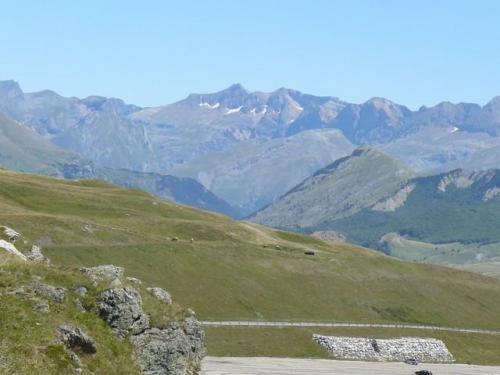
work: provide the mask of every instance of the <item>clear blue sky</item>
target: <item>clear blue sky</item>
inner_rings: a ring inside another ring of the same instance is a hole
[[[269,91],[279,87],[288,87],[319,95],[333,95],[352,102],[361,102],[373,96],[383,96],[414,108],[447,100],[485,103],[500,93],[500,1],[408,1],[350,1],[316,0],[304,1],[282,0],[252,1],[234,0],[192,1],[32,0],[0,1],[0,79],[16,79],[27,92],[48,88],[65,95],[84,96],[94,94],[120,97],[129,102],[145,106],[164,104],[181,99],[191,92],[213,92],[238,81],[251,90]]]

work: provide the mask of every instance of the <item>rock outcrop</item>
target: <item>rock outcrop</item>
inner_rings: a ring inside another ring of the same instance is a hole
[[[137,360],[143,374],[181,374],[186,375],[197,374],[199,370],[201,360],[204,355],[204,336],[201,329],[193,331],[190,329],[180,327],[178,324],[173,324],[164,329],[152,328],[139,335],[132,337],[132,341],[136,349]]]
[[[19,233],[15,230],[9,227],[5,226],[0,226],[0,229],[2,229],[3,233],[11,243],[15,243],[16,240],[20,237],[20,233]]]
[[[314,335],[313,340],[331,352],[335,358],[350,360],[379,361],[405,361],[406,359],[413,358],[420,362],[447,363],[454,362],[454,358],[442,341],[434,338],[413,338],[409,337],[394,339],[378,339],[347,337],[338,337],[318,335]]]
[[[373,206],[372,210],[376,211],[385,212],[393,212],[404,205],[406,201],[417,185],[413,184],[408,184],[399,190],[394,194],[384,200],[380,201]]]
[[[93,339],[83,332],[80,328],[72,326],[67,325],[63,325],[58,328],[58,332],[60,336],[61,340],[66,346],[69,349],[77,351],[81,351],[85,353],[96,353],[97,349],[96,345]]]
[[[103,291],[97,301],[97,305],[100,315],[114,331],[117,336],[123,339],[129,336],[135,348],[136,360],[143,374],[168,375],[190,375],[199,373],[201,360],[205,356],[204,333],[199,322],[192,316],[187,317],[182,323],[173,322],[163,329],[150,327],[149,316],[143,311],[141,295],[135,288],[114,288]],[[164,290],[160,288],[148,288],[148,291],[160,300],[168,304],[172,303],[170,295]]]
[[[14,255],[19,258],[25,261],[27,260],[27,257],[23,254],[16,248],[14,244],[4,240],[0,239],[0,249],[4,249],[5,250],[9,253]]]
[[[26,255],[29,260],[35,262],[44,262],[49,263],[49,260],[43,254],[40,246],[34,245],[32,245],[30,252]]]
[[[171,304],[172,300],[171,296],[168,292],[163,289],[159,287],[153,287],[151,288],[147,288],[147,291],[157,299],[167,304]]]
[[[122,267],[118,267],[113,265],[102,265],[94,267],[86,268],[82,268],[79,270],[95,282],[113,281],[113,280],[122,278],[124,273],[124,269]]]
[[[108,289],[102,292],[97,302],[98,311],[102,319],[106,321],[118,337],[124,338],[129,334],[136,335],[145,331],[149,326],[149,316],[145,314],[142,308],[142,300],[139,292],[133,288],[115,288],[113,289]]]
[[[54,286],[47,284],[42,283],[38,283],[35,287],[35,293],[55,302],[62,303],[64,302],[67,290],[63,287],[58,286]]]

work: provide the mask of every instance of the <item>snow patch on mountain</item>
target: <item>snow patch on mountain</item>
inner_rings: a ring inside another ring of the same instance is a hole
[[[210,103],[206,102],[202,102],[198,104],[200,105],[198,106],[202,107],[206,107],[212,109],[216,109],[220,107],[220,103],[218,102],[214,103],[216,104],[211,105]]]
[[[243,106],[240,106],[236,108],[228,108],[225,113],[227,115],[240,112]]]

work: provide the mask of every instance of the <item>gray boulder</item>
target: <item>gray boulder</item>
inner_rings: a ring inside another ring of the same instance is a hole
[[[86,287],[82,286],[78,287],[73,291],[77,294],[77,295],[81,297],[85,297],[87,295],[88,291],[88,289]]]
[[[138,285],[141,285],[142,283],[143,282],[139,279],[134,277],[126,277],[126,280],[131,283]]]
[[[67,325],[63,325],[58,327],[58,332],[60,337],[62,341],[68,348],[72,350],[81,351],[85,353],[96,353],[97,349],[94,340],[77,327]]]
[[[122,278],[124,273],[124,269],[122,267],[118,267],[113,265],[102,265],[94,267],[86,268],[84,267],[79,270],[92,280],[96,282],[111,281]]]
[[[49,284],[40,283],[36,285],[35,290],[36,293],[48,299],[59,303],[63,303],[66,295],[66,288],[62,287],[49,285]]]
[[[28,259],[34,262],[44,262],[49,263],[49,260],[43,254],[40,247],[36,245],[32,245],[30,252],[26,255]]]
[[[86,312],[86,308],[85,307],[80,299],[77,298],[74,300],[76,308],[81,312]]]
[[[132,343],[134,344],[138,363],[142,373],[150,375],[175,375],[180,374],[185,375],[198,374],[200,366],[200,356],[193,352],[192,345],[189,338],[183,330],[178,325],[174,324],[169,327],[162,330],[155,328],[147,330],[141,334],[132,337]]]
[[[5,226],[0,226],[0,229],[2,229],[4,234],[8,239],[11,243],[15,243],[16,240],[20,237],[20,233],[19,233],[15,230],[9,227]]]
[[[167,304],[171,304],[172,300],[171,296],[168,292],[163,289],[159,287],[150,287],[152,288],[147,288],[147,291],[157,299]]]
[[[50,306],[47,300],[42,299],[42,300],[35,301],[34,307],[35,311],[42,313],[49,313],[50,311]]]
[[[117,288],[113,289],[108,289],[102,292],[97,302],[100,317],[110,326],[118,337],[124,338],[129,334],[136,335],[145,331],[149,326],[149,316],[145,314],[142,308],[142,300],[138,291],[133,288]]]

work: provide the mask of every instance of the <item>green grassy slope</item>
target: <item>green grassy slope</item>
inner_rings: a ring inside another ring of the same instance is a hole
[[[69,374],[75,374],[75,367],[83,368],[83,374],[140,374],[139,370],[133,360],[133,349],[129,340],[118,340],[106,324],[95,311],[95,301],[100,292],[109,286],[105,282],[95,285],[74,267],[47,267],[46,265],[20,261],[4,252],[0,253],[0,374]],[[94,355],[77,351],[82,363],[76,364],[65,349],[56,331],[60,325],[72,325],[80,328],[95,341],[97,351]],[[131,286],[141,291],[144,310],[152,315],[151,326],[163,327],[166,323],[183,318],[184,312],[177,304],[165,305],[146,292],[146,285],[140,286],[129,284],[124,280],[125,286]],[[62,303],[50,301],[50,312],[46,313],[38,312],[34,307],[41,298],[35,292],[35,286],[39,282],[67,288],[66,297]],[[88,290],[87,296],[81,298],[73,290],[84,285]],[[77,309],[76,298],[80,298],[87,311],[83,312]]]
[[[275,231],[252,224],[236,222],[227,218],[158,200],[144,193],[93,181],[71,181],[0,171],[0,223],[14,228],[43,246],[45,252],[55,264],[78,266],[111,263],[125,267],[130,275],[167,289],[180,304],[193,307],[201,319],[270,319],[368,321],[373,322],[400,321],[484,328],[500,328],[500,284],[497,280],[461,271],[422,264],[405,263],[374,252],[347,245],[331,245],[310,237]],[[307,247],[316,250],[316,256],[303,255]]]
[[[350,216],[398,190],[413,176],[413,172],[391,157],[368,146],[361,146],[348,156],[337,160],[314,174],[289,191],[278,200],[255,214],[250,220],[269,226],[300,231],[322,226],[336,220]]]

